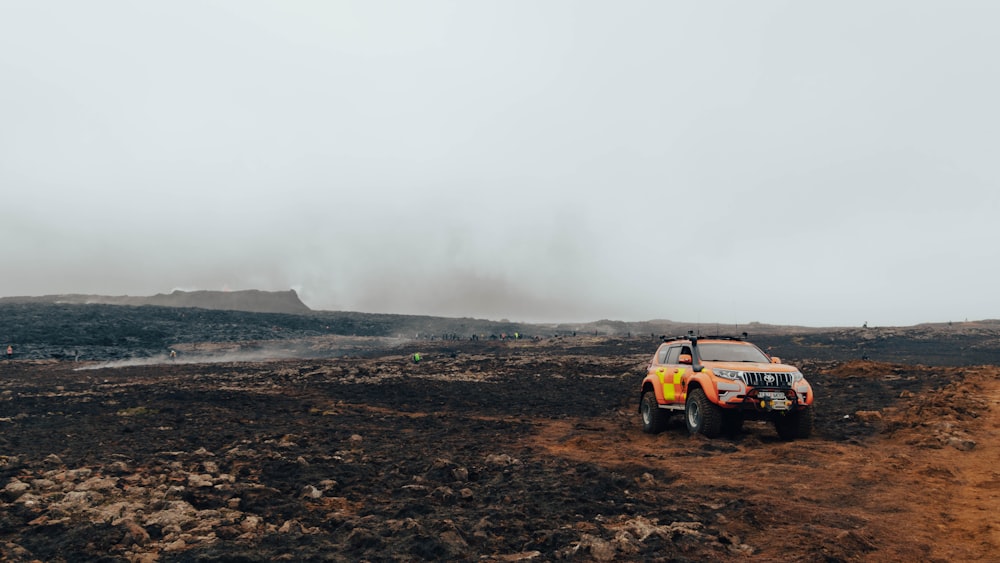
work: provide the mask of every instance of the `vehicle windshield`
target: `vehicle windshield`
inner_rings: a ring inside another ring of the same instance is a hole
[[[745,362],[770,363],[769,358],[754,346],[750,345],[731,343],[699,343],[698,348],[700,355],[701,361]]]

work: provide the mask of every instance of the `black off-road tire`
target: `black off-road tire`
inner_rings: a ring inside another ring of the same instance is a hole
[[[810,437],[812,432],[814,420],[814,414],[812,406],[804,409],[792,412],[775,419],[775,428],[780,438],[784,440],[805,439]]]
[[[716,438],[721,434],[723,418],[722,409],[709,400],[702,389],[697,388],[688,393],[685,409],[685,419],[688,430],[692,435],[700,433],[708,438]]]
[[[642,395],[640,406],[640,410],[643,432],[653,434],[659,433],[666,428],[669,416],[664,410],[659,408],[654,391],[648,391]]]

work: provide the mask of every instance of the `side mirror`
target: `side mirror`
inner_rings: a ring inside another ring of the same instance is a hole
[[[771,359],[771,363],[774,364],[780,364],[781,362],[780,358],[776,357],[772,357]]]
[[[689,354],[681,354],[679,357],[679,363],[682,364],[691,365],[692,363],[692,356]]]

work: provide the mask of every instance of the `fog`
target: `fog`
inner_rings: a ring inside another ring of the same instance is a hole
[[[183,1],[3,2],[0,14],[0,296],[82,293],[148,295],[180,289],[294,289],[312,309],[423,314],[531,321],[640,320],[857,326],[1000,318],[994,287],[1000,265],[995,218],[1000,207],[1000,86],[998,4],[991,2],[852,1],[844,2],[540,2],[518,1],[325,2]]]

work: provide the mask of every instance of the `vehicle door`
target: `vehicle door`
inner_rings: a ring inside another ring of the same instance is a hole
[[[680,357],[684,348],[688,346],[674,345],[658,351],[656,361],[651,368],[660,383],[657,389],[658,399],[663,404],[670,404],[683,403],[685,399],[683,376],[685,369],[691,367],[680,364]]]

